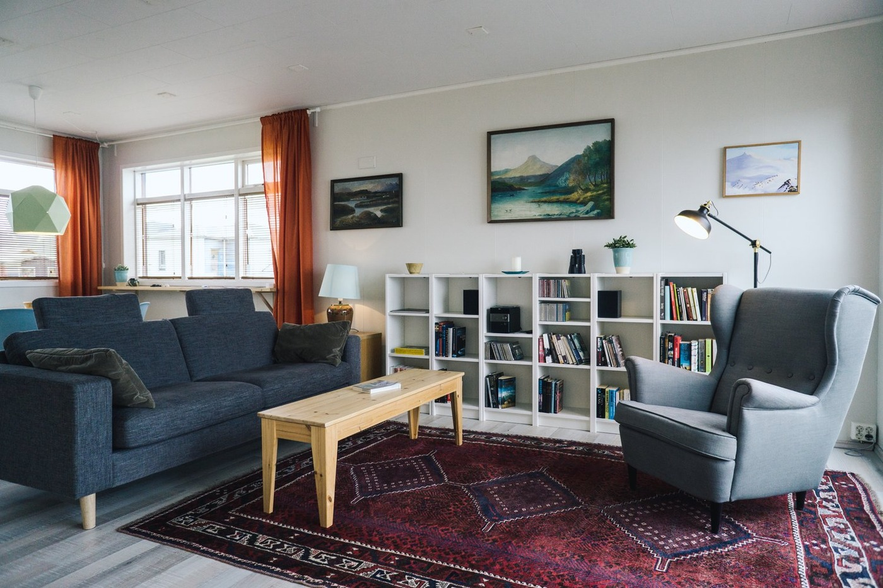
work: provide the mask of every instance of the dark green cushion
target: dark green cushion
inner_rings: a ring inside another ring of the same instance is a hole
[[[35,367],[56,371],[102,376],[111,379],[113,406],[156,408],[152,395],[132,368],[115,350],[106,348],[81,349],[75,348],[47,348],[28,351],[27,357]]]
[[[274,350],[274,359],[280,363],[298,363],[302,362],[317,363],[327,363],[334,366],[340,365],[342,353],[350,330],[350,321],[336,321],[336,322],[302,325],[284,323],[279,331]]]

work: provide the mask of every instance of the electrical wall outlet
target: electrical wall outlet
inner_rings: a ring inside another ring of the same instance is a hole
[[[876,443],[876,425],[870,424],[851,422],[851,431],[850,438],[857,441],[869,443]]]

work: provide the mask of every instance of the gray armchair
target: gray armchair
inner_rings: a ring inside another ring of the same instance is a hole
[[[717,356],[711,374],[704,375],[641,358],[629,357],[625,360],[633,400],[618,403],[614,419],[618,422],[631,489],[635,489],[638,471],[645,472],[710,503],[712,533],[718,533],[723,502],[774,496],[794,492],[797,509],[802,509],[807,491],[817,488],[857,386],[880,298],[854,285],[834,290],[757,289],[743,292],[725,284],[716,289],[712,299],[711,322],[717,344]]]

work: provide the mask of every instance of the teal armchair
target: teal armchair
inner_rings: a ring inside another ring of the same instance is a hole
[[[712,298],[711,322],[717,344],[717,356],[711,374],[703,375],[642,358],[628,357],[626,363],[632,400],[618,403],[616,413],[631,488],[636,488],[638,471],[659,478],[689,494],[709,502],[712,533],[718,532],[724,502],[795,493],[796,507],[802,510],[806,492],[817,488],[824,472],[826,461],[836,441],[857,386],[880,298],[854,285],[834,290],[755,289],[744,292],[727,284],[717,288]]]

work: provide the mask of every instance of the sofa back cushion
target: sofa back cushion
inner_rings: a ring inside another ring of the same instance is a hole
[[[273,351],[278,331],[275,320],[269,312],[250,312],[244,313],[211,314],[176,318],[170,321],[175,328],[192,380],[199,380],[220,374],[262,367],[273,363]]]
[[[37,298],[33,302],[33,310],[38,328],[43,329],[101,324],[142,322],[143,319],[137,295],[130,293],[110,294],[96,296],[50,297]]]
[[[104,324],[62,328],[55,328],[14,333],[3,342],[8,363],[20,365],[32,365],[25,354],[30,350],[50,348],[105,348],[114,349],[122,359],[128,362],[147,388],[190,381],[188,369],[173,326],[167,321],[148,321],[120,324]]]
[[[255,312],[254,300],[252,290],[245,288],[204,288],[206,289],[190,290],[185,293],[185,300],[188,316],[211,314],[240,313],[248,313]]]

